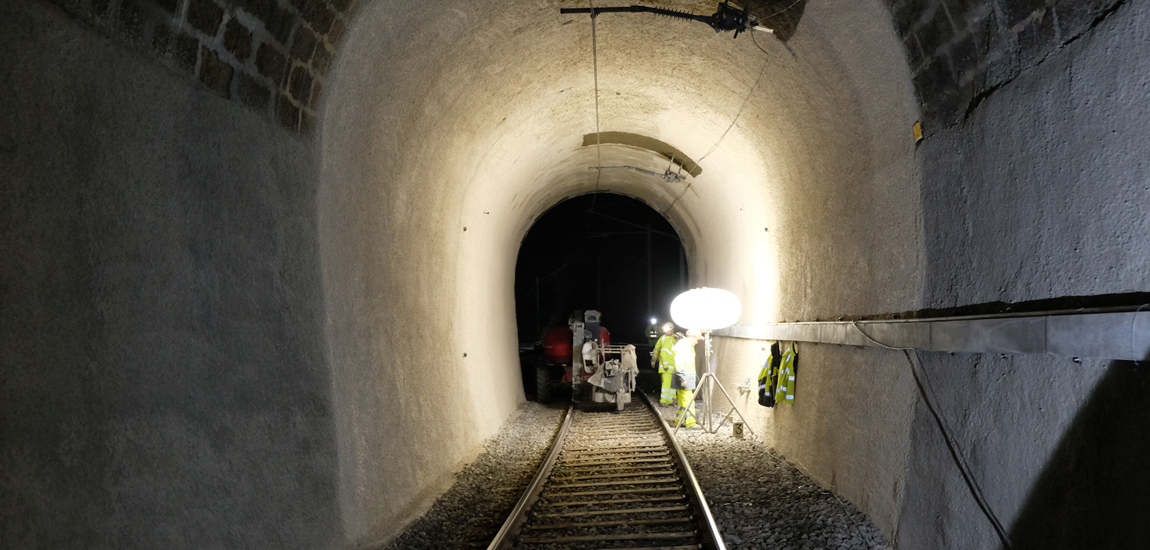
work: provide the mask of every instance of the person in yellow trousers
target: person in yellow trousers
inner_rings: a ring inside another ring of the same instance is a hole
[[[673,349],[675,362],[674,385],[677,397],[677,404],[675,424],[690,427],[696,424],[693,394],[696,386],[695,347],[702,334],[695,330],[689,330],[684,337],[675,344]]]
[[[672,388],[672,379],[675,368],[675,357],[673,348],[675,344],[675,339],[673,334],[674,323],[668,322],[662,325],[662,334],[655,344],[652,354],[652,366],[657,366],[661,379],[661,385],[660,404],[671,404],[675,398],[675,392]]]

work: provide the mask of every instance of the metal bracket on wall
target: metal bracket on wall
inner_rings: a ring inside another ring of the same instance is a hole
[[[898,320],[778,323],[761,325],[736,325],[714,332],[715,336],[764,340],[777,340],[860,346],[883,346],[941,352],[1039,354],[1068,357],[1086,357],[1141,361],[1150,360],[1150,306],[1138,311],[1091,313],[1040,313],[1025,315],[1018,314],[967,318],[946,318]]]

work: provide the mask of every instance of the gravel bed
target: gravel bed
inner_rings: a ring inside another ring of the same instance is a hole
[[[843,549],[890,550],[884,535],[857,508],[823,489],[750,434],[744,439],[735,439],[727,425],[718,434],[707,434],[698,428],[678,430],[677,438],[694,470],[729,549],[798,550]],[[540,405],[530,401],[523,412],[485,445],[486,451],[457,474],[455,484],[433,504],[428,512],[388,546],[387,550],[428,550],[485,548],[517,501],[547,452],[566,407]],[[665,418],[673,418],[674,406],[659,406]]]
[[[494,437],[484,442],[485,451],[456,474],[456,481],[449,490],[438,499],[424,515],[384,548],[388,550],[432,550],[486,548],[516,504],[548,452],[566,411],[566,405],[543,405],[528,401],[523,411]]]
[[[733,437],[731,427],[727,424],[715,434],[707,434],[699,428],[679,429],[676,437],[697,478],[728,549],[799,550],[842,549],[890,550],[890,546],[882,532],[854,506],[821,487],[748,432],[742,440]],[[659,405],[664,417],[673,420],[675,407]]]

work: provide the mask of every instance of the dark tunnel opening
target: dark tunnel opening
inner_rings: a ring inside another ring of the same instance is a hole
[[[516,265],[515,294],[518,337],[522,345],[538,342],[546,328],[566,325],[568,317],[575,310],[597,309],[603,313],[603,323],[611,332],[613,342],[646,344],[646,328],[652,317],[663,323],[668,319],[671,299],[686,289],[688,277],[683,247],[675,230],[666,219],[641,201],[617,194],[597,193],[568,199],[551,208],[537,220],[522,241]]]
[[[677,232],[664,217],[641,201],[614,193],[594,193],[563,200],[538,218],[521,243],[516,265],[515,296],[521,372],[526,396],[537,402],[561,401],[571,391],[563,370],[571,355],[545,352],[545,341],[557,339],[570,341],[570,332],[565,330],[573,313],[598,309],[613,344],[635,344],[640,358],[649,357],[648,329],[652,324],[668,321],[671,300],[687,288],[688,275],[685,253]],[[658,374],[644,369],[637,380],[640,388],[648,392],[658,391]]]

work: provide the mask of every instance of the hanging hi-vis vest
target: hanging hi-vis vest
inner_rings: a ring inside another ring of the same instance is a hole
[[[758,396],[758,403],[763,406],[768,407],[774,407],[775,403],[775,395],[778,379],[778,370],[781,359],[779,351],[779,345],[776,343],[771,345],[771,351],[759,373],[758,382],[759,395]]]
[[[776,402],[786,402],[793,403],[795,391],[795,360],[797,355],[794,349],[794,344],[792,343],[783,351],[778,372],[778,385],[775,394],[775,398]]]

